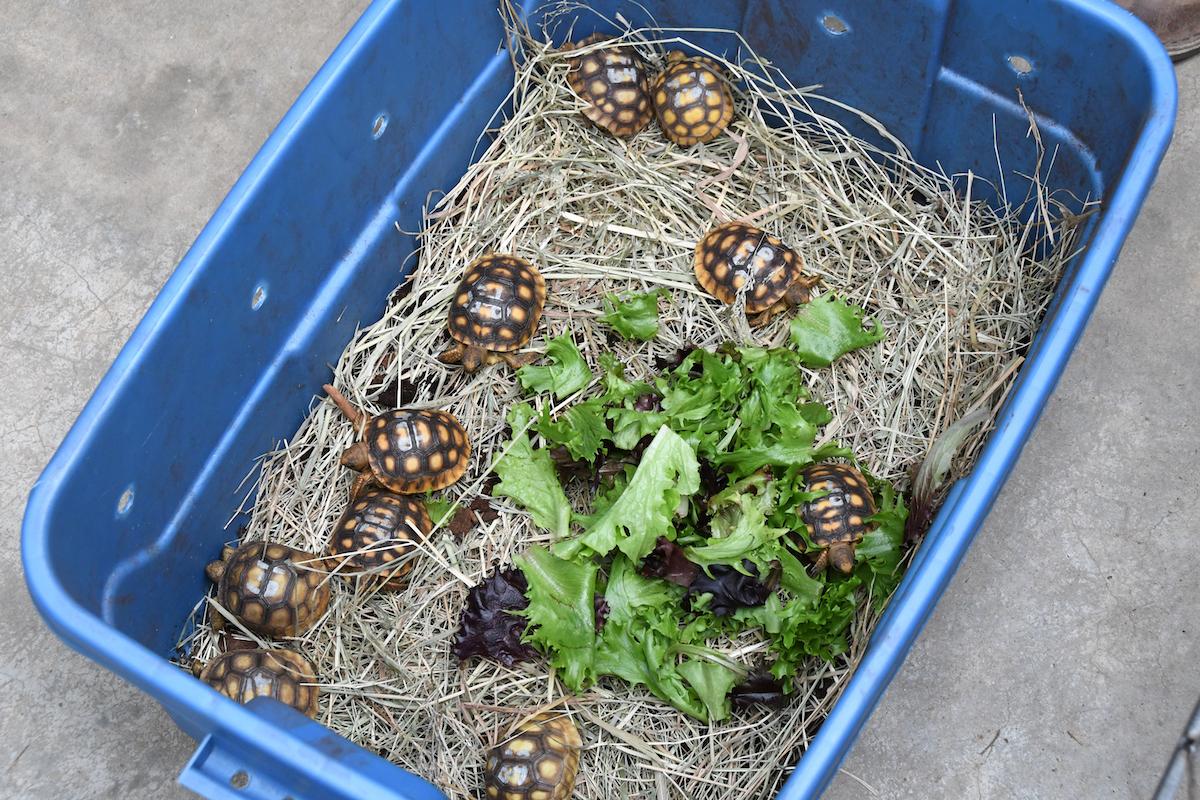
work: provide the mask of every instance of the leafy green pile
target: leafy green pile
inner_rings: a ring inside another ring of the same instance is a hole
[[[830,302],[793,324],[796,349],[723,346],[716,352],[695,349],[649,383],[629,381],[615,358],[602,356],[598,390],[555,417],[524,402],[513,407],[508,418],[515,435],[494,467],[500,479],[493,492],[522,506],[554,538],[550,548],[534,548],[515,560],[528,583],[527,604],[505,612],[528,623],[522,640],[544,655],[570,690],[581,691],[607,675],[638,685],[700,720],[718,721],[730,715],[731,695],[758,701],[790,691],[791,681],[808,658],[832,659],[847,648],[847,632],[861,601],[882,605],[898,583],[906,508],[888,482],[870,480],[878,506],[873,528],[858,546],[853,574],[811,576],[800,554],[810,546],[800,515],[802,506],[819,495],[806,492],[803,469],[817,461],[852,456],[837,444],[815,445],[819,427],[831,420],[829,409],[809,397],[801,366],[877,340],[876,332],[864,329],[860,310]],[[570,338],[551,341],[549,364],[521,369],[520,381],[529,389],[564,398],[597,382]],[[746,665],[718,650],[718,643],[754,630],[766,641],[767,663]],[[650,333],[650,302],[620,304],[613,298],[608,315],[637,333]],[[591,476],[596,491],[586,511],[573,508],[561,476]]]

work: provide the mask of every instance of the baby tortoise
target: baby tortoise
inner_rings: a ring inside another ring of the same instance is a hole
[[[357,429],[362,422],[363,440],[351,446],[342,454],[340,464],[360,472],[350,489],[353,501],[365,487],[376,484],[399,494],[414,494],[439,490],[456,482],[466,472],[471,448],[465,431],[452,413],[430,410],[392,410],[364,420],[365,415],[357,409],[333,386],[326,384],[324,390]]]
[[[448,324],[450,335],[457,343],[438,356],[443,363],[461,363],[467,372],[473,372],[483,365],[504,361],[515,368],[536,360],[537,354],[518,354],[514,352],[527,343],[532,336],[540,319],[546,299],[546,285],[543,277],[529,261],[512,255],[488,254],[477,259],[468,266],[450,307]]]
[[[713,60],[702,57],[688,57],[676,50],[667,55],[668,65],[655,81],[653,95],[655,110],[661,127],[666,136],[678,145],[689,146],[702,142],[708,142],[720,135],[732,120],[734,111],[733,96],[721,67]]]
[[[802,274],[803,261],[801,257],[778,238],[756,227],[740,222],[729,222],[713,228],[695,245],[694,272],[699,283],[706,291],[724,303],[733,303],[739,292],[745,287],[745,310],[753,327],[762,326],[776,313],[788,307],[808,302],[810,298],[809,291],[821,279]]]
[[[806,491],[813,492],[823,491],[828,494],[804,504],[801,515],[813,543],[822,549],[814,564],[819,573],[831,565],[840,572],[849,574],[854,567],[855,547],[862,539],[869,527],[867,519],[876,513],[875,501],[865,478],[859,470],[847,464],[828,462],[809,466],[804,472]]]
[[[335,527],[328,548],[330,560],[342,564],[339,573],[349,576],[366,573],[360,577],[388,591],[395,591],[403,588],[413,567],[412,558],[406,558],[417,546],[421,538],[428,535],[432,528],[432,523],[423,501],[379,488],[370,488],[352,501]]]
[[[297,636],[310,629],[325,612],[330,600],[330,587],[320,557],[284,545],[261,542],[249,542],[238,547],[224,546],[221,560],[209,563],[205,572],[217,585],[216,600],[225,609],[234,615],[250,630],[262,636]],[[220,631],[226,622],[222,614],[215,610],[210,613],[212,627]]]
[[[315,719],[318,709],[318,691],[315,667],[308,659],[296,652],[282,649],[244,649],[223,653],[202,666],[198,661],[192,665],[193,674],[223,694],[237,702],[244,704],[259,696],[269,696]]]
[[[629,138],[644,129],[654,116],[650,95],[648,67],[635,50],[627,46],[611,46],[581,54],[570,59],[567,80],[572,91],[586,103],[582,113],[595,125],[619,138]],[[567,46],[572,49],[585,47],[603,41],[609,37],[596,33],[577,44]]]
[[[564,800],[572,796],[579,763],[582,742],[578,729],[568,716],[543,713],[519,724],[513,737],[495,747],[488,753],[485,770],[486,782],[486,796],[492,800]]]

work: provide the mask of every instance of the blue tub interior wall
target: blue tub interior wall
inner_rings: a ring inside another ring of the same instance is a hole
[[[439,2],[435,15],[413,3],[399,3],[378,22],[388,29],[342,68],[339,80],[326,91],[248,201],[211,225],[221,230],[187,259],[207,258],[212,263],[185,287],[188,312],[172,316],[173,336],[154,337],[139,357],[139,369],[128,376],[127,396],[145,399],[110,408],[85,457],[74,464],[66,483],[79,488],[70,503],[55,504],[50,525],[58,530],[102,530],[82,564],[72,536],[53,537],[51,557],[58,571],[75,573],[68,587],[82,605],[157,653],[171,653],[186,613],[207,588],[202,567],[237,530],[223,527],[247,488],[237,490],[257,458],[295,430],[357,325],[378,318],[387,296],[412,266],[413,238],[395,229],[417,230],[428,193],[451,188],[469,163],[480,133],[511,86],[511,67],[498,50],[503,30],[494,13],[486,25],[461,26],[456,20],[479,9],[477,1]],[[125,514],[115,512],[119,497],[131,485],[134,499]],[[389,120],[378,140],[372,134],[380,113]],[[251,298],[261,285],[266,296],[256,311]],[[412,70],[411,63],[437,64],[439,69]],[[155,599],[153,614],[144,606],[147,596]]]

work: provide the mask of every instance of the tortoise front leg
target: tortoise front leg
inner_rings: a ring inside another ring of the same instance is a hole
[[[517,369],[535,362],[541,357],[541,354],[533,352],[527,352],[523,353],[503,353],[498,357],[513,369]]]
[[[465,348],[461,343],[456,343],[437,356],[438,361],[445,364],[461,364],[465,353]]]
[[[375,483],[374,474],[368,469],[358,473],[350,488],[350,502],[354,502],[362,491]]]
[[[824,573],[827,569],[829,561],[828,549],[822,549],[818,555],[814,562],[814,570],[817,575]]]

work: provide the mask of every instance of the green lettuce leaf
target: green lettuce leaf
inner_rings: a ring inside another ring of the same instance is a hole
[[[709,722],[717,722],[726,719],[730,712],[729,693],[735,683],[743,676],[720,664],[703,659],[694,659],[688,658],[678,665],[677,670],[691,686],[705,707]]]
[[[513,406],[508,415],[509,422],[514,432],[523,431],[515,435],[506,451],[492,466],[500,481],[492,490],[495,495],[508,497],[529,512],[535,524],[550,532],[558,539],[568,536],[571,513],[571,506],[560,484],[553,461],[547,451],[533,448],[525,430],[535,413],[529,404],[521,403]]]
[[[560,400],[585,388],[591,381],[593,376],[584,359],[569,334],[563,334],[553,339],[547,344],[546,356],[550,363],[542,365],[528,365],[517,370],[517,377],[526,391],[541,392],[550,392]]]
[[[580,537],[555,544],[555,554],[565,558],[574,558],[583,555],[607,555],[616,547],[632,560],[639,560],[651,551],[658,536],[674,537],[673,519],[681,498],[694,494],[699,488],[699,468],[695,454],[689,444],[664,425],[659,431],[645,452],[623,492],[603,511],[584,519],[584,532]]]
[[[431,520],[435,526],[448,523],[458,509],[458,503],[442,498],[436,498],[427,496],[424,501],[426,508]]]
[[[856,548],[856,573],[870,590],[872,604],[876,610],[881,610],[899,583],[903,575],[902,563],[904,535],[908,512],[903,499],[887,481],[873,481],[878,510],[870,519],[877,524],[872,530],[868,531]]]
[[[827,293],[800,307],[790,326],[791,341],[795,350],[805,364],[812,367],[825,367],[841,356],[853,350],[873,344],[884,338],[885,332],[878,323],[864,316],[864,310]]]
[[[614,294],[608,295],[605,300],[606,313],[600,316],[600,320],[613,328],[624,338],[645,341],[653,339],[657,334],[659,326],[658,315],[658,299],[664,292],[657,290],[651,292],[631,295],[628,299],[622,301]]]
[[[600,400],[590,400],[571,406],[556,421],[550,418],[549,411],[544,409],[536,427],[540,435],[549,442],[565,446],[574,459],[586,461],[590,463],[594,461],[605,439],[609,438],[609,431],[605,421],[605,412]]]
[[[529,607],[521,612],[530,621],[526,639],[547,654],[551,664],[557,669],[563,682],[574,691],[580,691],[596,680],[595,661],[596,641],[594,600],[597,566],[593,561],[575,562],[559,559],[543,548],[535,547],[514,560],[527,579]]]

